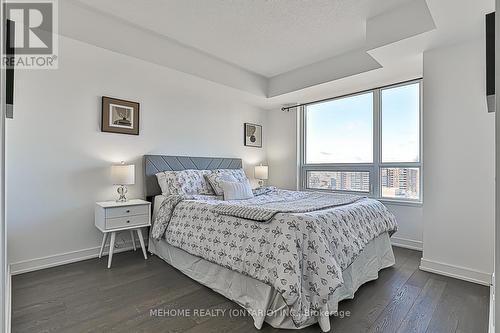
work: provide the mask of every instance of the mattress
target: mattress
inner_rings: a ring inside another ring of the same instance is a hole
[[[163,195],[158,195],[154,197],[153,204],[153,211],[152,220],[153,222],[156,218],[157,213],[161,204],[167,197]]]
[[[150,237],[149,242],[149,251],[162,259],[192,279],[210,288],[246,309],[252,317],[256,328],[260,329],[265,321],[275,328],[298,329],[309,326],[319,321],[320,328],[325,332],[330,330],[330,314],[335,316],[338,309],[338,302],[345,299],[353,298],[356,291],[362,284],[378,278],[378,273],[381,269],[392,266],[395,261],[388,233],[385,232],[368,243],[363,250],[356,258],[349,267],[342,271],[342,275],[344,282],[333,294],[328,303],[328,310],[317,317],[312,317],[300,327],[296,327],[287,312],[287,306],[280,294],[272,287],[260,281],[188,253],[183,250],[169,244],[164,240],[155,240]],[[162,200],[162,196],[156,196],[154,208],[156,212]]]

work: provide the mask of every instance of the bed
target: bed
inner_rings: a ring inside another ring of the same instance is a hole
[[[394,217],[381,203],[373,199],[351,196],[338,196],[272,189],[259,196],[242,202],[225,202],[214,196],[162,196],[155,174],[164,171],[231,169],[240,169],[243,161],[233,158],[201,158],[157,155],[145,155],[144,160],[144,180],[147,199],[153,203],[153,218],[154,224],[149,237],[149,251],[191,278],[221,294],[246,309],[253,319],[256,328],[260,329],[265,321],[275,328],[298,329],[317,323],[325,333],[330,330],[330,316],[338,316],[338,302],[344,299],[353,298],[356,291],[362,284],[377,278],[379,270],[394,265],[394,257],[390,242],[390,235],[396,231],[397,227]]]

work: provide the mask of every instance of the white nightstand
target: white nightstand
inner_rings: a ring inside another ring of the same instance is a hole
[[[111,233],[111,238],[109,248],[108,268],[110,268],[113,254],[116,232],[126,230],[130,230],[133,246],[136,251],[133,231],[135,230],[139,239],[145,260],[147,257],[144,242],[140,228],[151,226],[151,203],[140,199],[133,199],[126,202],[107,201],[105,202],[97,202],[95,208],[95,226],[104,233],[100,250],[99,258],[101,258],[106,241],[108,233]]]

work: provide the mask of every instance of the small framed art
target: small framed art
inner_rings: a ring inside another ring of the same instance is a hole
[[[139,103],[130,101],[124,100],[103,96],[102,99],[102,112],[101,131],[106,132],[135,135],[139,135]]]
[[[245,123],[244,126],[244,142],[245,146],[255,147],[262,148],[262,126],[257,124]]]

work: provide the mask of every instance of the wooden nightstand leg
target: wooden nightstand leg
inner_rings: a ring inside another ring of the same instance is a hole
[[[116,232],[112,232],[111,235],[110,245],[109,247],[108,264],[108,268],[112,267],[111,266],[112,259],[113,255],[115,242]]]
[[[103,257],[102,256],[103,251],[106,243],[108,233],[103,233],[103,237],[101,246],[99,254],[99,258]]]
[[[146,253],[144,241],[142,235],[141,229],[139,227],[137,230],[136,228],[137,235],[138,235],[141,246],[143,253],[145,259],[147,259],[147,255]]]
[[[133,230],[130,230],[130,233],[132,241],[134,251],[136,251],[136,247],[134,234]]]

